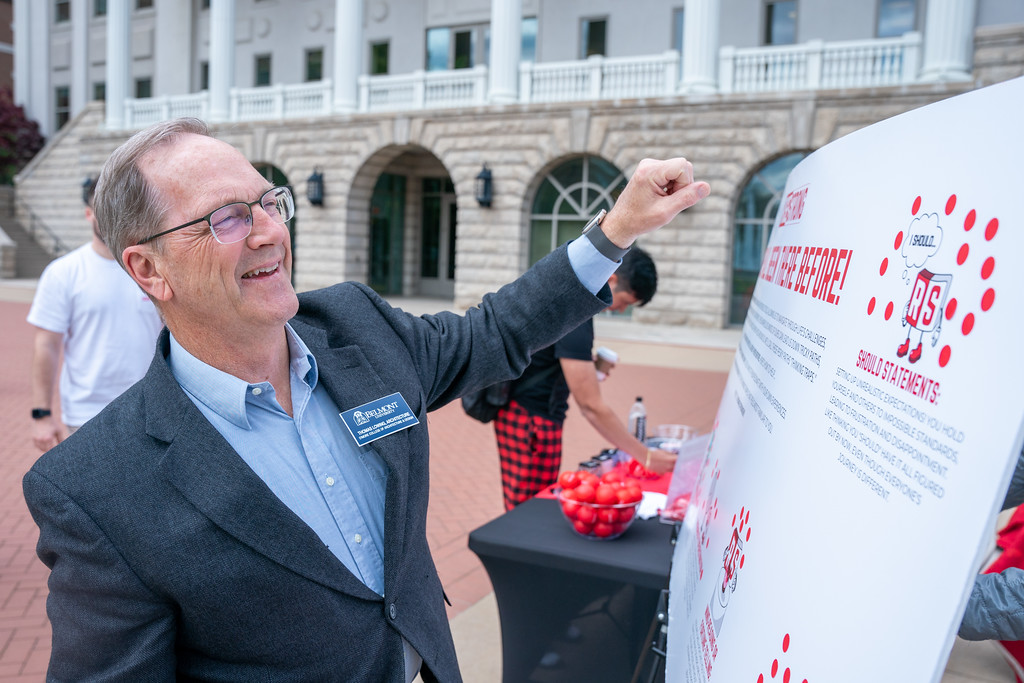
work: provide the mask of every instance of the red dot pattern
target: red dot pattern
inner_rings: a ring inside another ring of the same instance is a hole
[[[769,670],[770,678],[774,679],[778,676],[781,666],[779,658],[775,658],[772,662]],[[782,683],[789,683],[793,674],[790,667],[785,667],[781,675]],[[790,634],[784,634],[782,642],[782,651],[784,654],[788,652],[790,647]],[[766,679],[764,673],[759,673],[757,679],[757,683],[765,683]],[[804,678],[801,683],[808,683],[808,679]]]
[[[900,274],[905,281],[912,280],[916,276],[901,268],[890,269],[890,257],[884,257],[879,264],[879,277]],[[942,314],[946,321],[953,322],[957,315],[961,303],[956,296],[950,296],[943,306]],[[977,322],[976,312],[968,310],[963,312],[959,327],[962,335],[967,336],[972,332]],[[983,281],[989,280],[995,272],[996,260],[993,255],[985,257],[977,273]],[[979,222],[979,215],[977,209],[971,207],[964,215],[962,222],[964,233],[970,233]],[[971,259],[972,244],[964,240],[960,245],[955,256],[957,266],[963,266]],[[980,312],[986,312],[994,306],[996,298],[995,287],[989,287],[983,294],[979,302]],[[999,219],[992,216],[985,225],[983,238],[987,242],[991,242],[999,231]],[[952,345],[946,343],[939,352],[937,360],[940,367],[946,367],[952,358]],[[943,208],[946,216],[951,216],[957,208],[958,198],[954,192],[946,198]],[[893,250],[899,252],[907,237],[903,230],[898,230],[893,238]],[[919,194],[912,201],[911,212],[915,217],[921,211],[925,199]],[[867,315],[872,316],[881,303],[876,296],[871,296],[866,307]],[[885,321],[891,320],[896,307],[894,301],[889,301],[882,311]],[[955,273],[953,288],[956,292],[956,282],[963,282],[968,275],[963,273]],[[975,237],[975,248],[980,247]],[[901,253],[897,258],[903,258]]]

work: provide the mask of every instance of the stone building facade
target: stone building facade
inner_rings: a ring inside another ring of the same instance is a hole
[[[400,248],[391,264],[401,275],[390,288],[392,295],[450,297],[454,308],[472,307],[482,295],[517,277],[529,264],[530,218],[536,193],[549,171],[580,157],[601,159],[628,176],[641,159],[684,155],[693,162],[697,176],[710,182],[713,195],[640,244],[654,255],[659,272],[659,293],[649,305],[632,313],[633,321],[715,329],[729,326],[735,212],[742,188],[767,162],[793,152],[807,153],[869,124],[976,88],[1024,75],[1024,25],[1006,25],[975,30],[972,80],[870,88],[759,93],[710,93],[651,98],[555,103],[511,104],[367,114],[355,113],[271,121],[213,124],[214,135],[238,147],[257,168],[267,169],[274,182],[293,186],[298,200],[294,231],[294,284],[301,291],[348,279],[372,283],[372,232],[382,219],[374,200],[382,178],[404,177],[404,199],[391,225],[400,224]],[[84,178],[95,176],[107,155],[131,133],[106,128],[102,103],[87,104],[17,178],[18,214],[35,213],[66,245],[80,244],[88,238],[81,216],[80,188]],[[426,286],[421,265],[424,200],[435,189],[454,234],[454,276],[449,294]],[[475,200],[475,180],[484,164],[493,174],[493,205],[484,208]],[[324,176],[324,205],[313,206],[304,198],[307,179],[316,169]],[[850,179],[870,190],[871,168],[851,170]]]

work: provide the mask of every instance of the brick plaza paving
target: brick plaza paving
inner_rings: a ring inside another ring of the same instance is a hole
[[[481,563],[466,545],[469,532],[503,512],[497,455],[492,429],[465,416],[457,402],[428,415],[431,438],[431,489],[427,528],[428,540],[443,583],[452,604],[448,610],[466,683],[497,681],[500,676],[500,640],[491,584]],[[44,681],[50,646],[50,630],[45,611],[47,570],[35,556],[37,532],[22,498],[21,478],[39,454],[30,440],[30,367],[33,329],[25,322],[32,290],[30,284],[7,288],[0,283],[0,520],[0,681]],[[635,396],[644,395],[651,424],[689,424],[703,432],[710,429],[727,376],[731,353],[716,349],[693,349],[610,339],[608,343],[620,351],[621,363],[602,387],[607,402],[624,417]],[[1013,676],[992,645],[957,642],[942,682],[949,683],[1013,681]],[[566,423],[563,468],[571,468],[606,445],[572,406]]]

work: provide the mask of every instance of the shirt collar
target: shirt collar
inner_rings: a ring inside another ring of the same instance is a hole
[[[246,412],[246,397],[250,388],[256,386],[207,364],[191,354],[170,333],[170,346],[169,363],[174,377],[184,390],[217,414],[239,427],[246,429],[250,427]],[[312,391],[316,386],[318,381],[318,371],[315,358],[300,338],[287,323],[285,329],[289,349],[291,374],[306,383]]]

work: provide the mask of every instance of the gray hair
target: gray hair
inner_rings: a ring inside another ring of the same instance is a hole
[[[119,264],[123,267],[122,252],[160,229],[169,208],[165,198],[158,189],[147,181],[139,166],[141,160],[153,150],[176,141],[184,135],[190,134],[210,136],[208,124],[197,118],[181,118],[155,124],[135,134],[113,152],[104,164],[96,182],[93,206],[102,239]]]

